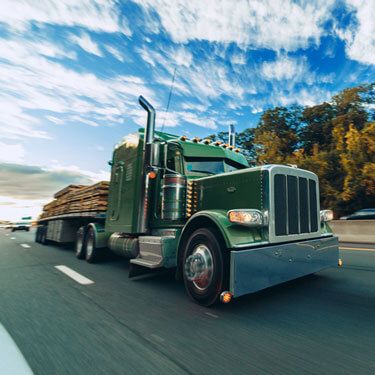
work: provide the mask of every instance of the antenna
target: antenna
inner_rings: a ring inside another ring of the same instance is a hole
[[[171,86],[168,99],[166,110],[164,116],[163,122],[161,130],[163,132],[166,119],[167,118],[167,114],[169,110],[170,103],[173,91],[175,79],[177,67],[175,67],[172,80]]]

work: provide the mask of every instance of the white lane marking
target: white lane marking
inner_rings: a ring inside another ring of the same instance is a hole
[[[31,248],[31,246],[27,244],[22,244],[20,245],[24,248]]]
[[[17,239],[14,237],[10,237],[10,239],[15,240],[13,239]]]
[[[218,316],[214,314],[209,312],[205,312],[205,314],[209,316],[214,318],[218,318]]]
[[[6,235],[7,236],[9,236],[8,232]]]
[[[0,323],[0,361],[2,370],[4,374],[15,374],[32,375],[33,373],[21,352],[15,343],[12,338],[2,325]]]
[[[151,338],[152,336],[156,341],[160,342],[164,342],[165,340],[165,339],[155,334],[151,334]]]
[[[55,266],[55,268],[62,272],[77,282],[82,285],[87,285],[92,284],[95,282],[91,280],[82,275],[68,267],[63,265],[57,265],[59,266]]]
[[[375,252],[375,249],[365,248],[359,248],[343,247],[339,247],[340,250],[349,250],[360,251],[364,251]]]

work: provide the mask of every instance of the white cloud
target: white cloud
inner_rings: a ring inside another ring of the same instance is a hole
[[[49,111],[45,118],[50,122],[62,124],[66,120],[75,116],[81,117],[83,121],[91,121],[90,125],[118,123],[122,123],[125,118],[129,118],[128,110],[138,106],[137,97],[141,94],[153,100],[154,94],[141,78],[134,76],[119,76],[112,78],[100,78],[90,73],[80,73],[69,69],[41,54],[38,42],[30,42],[24,39],[14,39],[10,40],[0,39],[0,49],[2,53],[2,64],[0,64],[0,132],[3,137],[14,139],[24,137],[30,137],[49,138],[48,132],[41,126],[46,126],[40,115],[32,115],[33,111]],[[57,45],[55,54],[64,55],[64,50],[59,52]]]
[[[230,58],[231,63],[235,65],[246,65],[246,55],[243,53],[235,53],[231,55]]]
[[[14,163],[20,163],[24,161],[25,152],[24,147],[20,144],[7,144],[3,142],[0,141],[0,160],[1,162]]]
[[[118,49],[112,46],[106,45],[105,47],[109,53],[113,55],[116,59],[122,62],[126,61],[121,51]]]
[[[346,52],[349,58],[360,62],[364,64],[375,65],[375,5],[373,1],[365,0],[346,0],[347,3],[350,8],[356,12],[357,23],[352,23],[345,29],[337,28],[337,35],[346,42]]]
[[[97,56],[101,57],[103,56],[101,51],[100,50],[98,45],[91,38],[88,33],[82,33],[79,35],[70,35],[70,40],[74,43],[81,47],[82,49],[91,54],[97,55]]]
[[[293,104],[297,104],[305,106],[312,106],[321,103],[325,101],[329,101],[332,96],[331,92],[321,89],[317,87],[312,87],[307,89],[305,88],[288,92],[279,92],[275,91],[270,101],[274,105],[280,105],[287,106]]]
[[[181,106],[183,109],[193,111],[203,112],[207,110],[207,108],[206,106],[202,104],[192,103],[183,103]]]
[[[188,123],[196,125],[203,128],[216,130],[217,126],[214,120],[212,119],[207,118],[199,116],[197,114],[190,112],[186,112],[182,111],[177,113],[178,117],[179,116],[181,124],[182,123]]]
[[[193,40],[203,40],[226,43],[234,42],[240,45],[246,45],[277,50],[284,49],[290,51],[306,47],[312,42],[318,43],[319,39],[323,32],[322,24],[330,17],[330,9],[334,2],[333,0],[319,0],[312,2],[304,1],[296,3],[290,0],[239,0],[234,3],[232,0],[209,0],[205,1],[197,0],[177,0],[172,2],[167,0],[135,0],[145,8],[147,13],[156,12],[160,18],[161,26],[171,37],[176,43],[183,43]]]
[[[63,125],[65,121],[63,119],[55,117],[56,116],[46,116],[46,120],[47,119],[53,123],[57,125]]]
[[[175,62],[175,64],[181,66],[190,67],[193,61],[193,57],[191,53],[187,48],[181,46],[177,48],[170,50],[168,55],[169,55],[170,60]]]
[[[117,6],[117,2],[112,0],[58,0],[40,1],[26,0],[22,1],[8,0],[2,0],[0,11],[0,22],[6,23],[9,27],[23,31],[33,23],[40,24],[49,24],[69,26],[71,27],[76,26],[85,28],[89,30],[113,33],[118,31],[130,37],[131,33],[125,19],[119,19]]]
[[[279,56],[276,61],[267,62],[263,63],[261,70],[262,74],[266,79],[271,81],[275,80],[282,81],[280,80],[308,81],[310,73],[305,59],[301,58],[295,59],[285,56]]]
[[[23,216],[31,216],[35,219],[40,213],[44,204],[53,199],[53,194],[59,190],[70,184],[82,184],[87,185],[102,181],[109,180],[110,176],[108,172],[101,170],[96,172],[84,170],[74,165],[67,166],[61,165],[56,161],[48,167],[36,166],[21,164],[0,163],[0,219],[13,220],[19,220]]]
[[[41,213],[43,205],[47,203],[49,199],[35,200],[27,200],[14,198],[0,195],[0,220],[16,221],[20,221],[22,217],[30,216],[34,219],[37,219],[38,215]]]

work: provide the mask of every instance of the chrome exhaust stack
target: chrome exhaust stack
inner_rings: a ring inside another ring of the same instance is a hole
[[[147,124],[145,129],[144,140],[144,144],[143,149],[145,153],[145,164],[148,166],[152,166],[152,158],[151,145],[154,143],[155,124],[156,113],[153,107],[143,96],[139,96],[139,102],[142,107],[146,110],[148,114],[147,119]]]
[[[144,167],[142,187],[142,196],[140,202],[140,213],[138,227],[140,233],[149,233],[148,221],[149,211],[148,213],[149,205],[149,193],[150,173],[152,172],[154,163],[154,150],[158,148],[155,145],[155,119],[156,115],[155,110],[151,104],[142,96],[139,96],[139,104],[148,112],[147,119],[147,124],[145,129],[144,138],[143,150],[144,156]]]

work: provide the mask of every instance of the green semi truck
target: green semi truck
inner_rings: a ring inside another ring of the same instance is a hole
[[[278,165],[264,165],[250,168],[246,159],[235,147],[235,132],[230,131],[228,144],[186,138],[155,131],[155,109],[141,96],[138,101],[147,112],[147,126],[135,134],[128,135],[115,147],[111,163],[111,174],[107,213],[84,212],[44,218],[38,222],[36,241],[44,243],[49,239],[58,242],[74,242],[76,256],[91,263],[99,260],[104,252],[110,251],[130,259],[130,277],[157,269],[175,269],[176,277],[183,279],[188,295],[197,303],[208,306],[218,301],[229,302],[233,297],[237,297],[338,265],[338,240],[332,233],[327,223],[332,217],[332,211],[320,211],[318,178],[314,173],[290,166]]]

